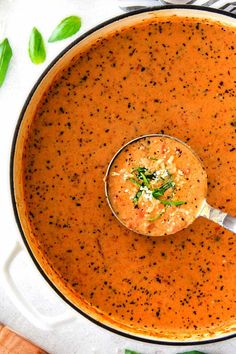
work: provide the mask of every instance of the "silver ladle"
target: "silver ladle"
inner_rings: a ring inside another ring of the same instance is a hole
[[[204,169],[203,165],[198,156],[187,144],[176,138],[163,134],[147,134],[149,135],[144,135],[136,138],[130,141],[121,147],[115,154],[112,158],[107,168],[104,180],[105,188],[105,195],[109,206],[112,212],[119,222],[132,231],[137,232],[133,229],[130,229],[119,217],[114,209],[110,200],[109,193],[109,176],[112,166],[119,154],[121,154],[124,149],[129,145],[142,139],[153,137],[159,137],[168,138],[176,141],[180,143],[189,149],[194,156],[201,162],[200,166]],[[206,198],[205,198],[203,202],[202,207],[198,213],[195,219],[201,216],[214,222],[218,224],[231,232],[236,233],[236,218],[220,210],[213,207],[208,204]],[[154,236],[159,236],[158,234]]]

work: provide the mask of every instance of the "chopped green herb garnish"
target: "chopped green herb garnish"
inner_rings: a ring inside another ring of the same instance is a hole
[[[147,187],[149,192],[152,194],[152,197],[160,201],[163,205],[170,206],[179,206],[187,203],[184,201],[176,201],[171,199],[167,200],[161,200],[160,197],[164,196],[165,192],[170,189],[172,189],[172,194],[168,197],[173,198],[174,194],[175,187],[175,183],[172,179],[172,174],[166,169],[167,174],[167,178],[160,176],[163,181],[163,183],[160,187],[152,189],[150,186],[151,181],[156,179],[156,171],[154,172],[150,171],[144,167],[140,166],[132,169],[133,175],[134,177],[127,179],[134,184],[139,187],[137,192],[133,199],[133,203],[137,206],[138,201],[142,194],[143,190],[141,187]],[[165,210],[154,217],[147,220],[149,221],[154,221],[161,217],[166,210],[166,207]]]
[[[146,219],[149,221],[156,221],[157,220],[165,213],[166,209],[162,212],[161,212],[154,217]]]
[[[138,168],[133,168],[133,171],[137,171],[139,173],[141,172],[144,173],[148,170],[144,167],[136,167]]]
[[[139,353],[138,352],[127,349],[125,349],[125,354],[141,354]]]
[[[155,199],[159,199],[159,197],[163,196],[164,193],[163,193],[157,188],[152,191],[152,195]]]
[[[145,173],[140,172],[140,174],[145,186],[149,186],[149,183],[145,175],[143,174]]]
[[[155,179],[156,178],[155,173],[148,170],[147,168],[143,167],[136,167],[138,168],[133,168],[133,172],[135,176],[139,179],[141,179],[144,183],[144,185],[149,186],[150,181]]]
[[[155,188],[152,192],[152,196],[156,199],[159,199],[159,197],[164,195],[164,194],[168,189],[173,188],[175,187],[175,183],[171,180],[169,180],[160,187],[159,188]]]
[[[180,201],[168,200],[160,200],[160,201],[163,205],[178,206],[185,204],[188,204],[184,201]]]
[[[156,179],[155,171],[154,173],[150,173],[145,175],[147,179],[152,180]]]
[[[136,194],[133,199],[134,204],[137,205],[138,201],[142,194],[142,190],[139,190]]]
[[[142,185],[140,183],[133,178],[129,178],[128,180],[134,184],[140,187]]]

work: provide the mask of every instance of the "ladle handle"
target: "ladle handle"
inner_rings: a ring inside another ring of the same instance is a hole
[[[226,229],[232,232],[236,233],[236,217],[234,217],[218,209],[216,209],[211,206],[207,203],[206,202],[199,216],[202,216],[220,225]]]

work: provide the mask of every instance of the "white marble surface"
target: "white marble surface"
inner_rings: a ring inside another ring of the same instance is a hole
[[[1,123],[0,134],[0,223],[1,227],[0,236],[0,267],[4,258],[9,252],[19,234],[13,215],[9,189],[9,164],[10,150],[13,133],[24,100],[38,77],[53,58],[76,37],[47,46],[48,54],[46,62],[38,67],[30,63],[27,53],[27,47],[28,37],[32,27],[36,25],[47,39],[51,31],[60,20],[68,15],[77,14],[81,16],[83,21],[81,33],[101,22],[120,13],[116,0],[9,0],[0,0],[0,41],[5,35],[9,38],[14,54],[4,86],[0,90],[0,119]],[[121,337],[96,326],[80,315],[76,315],[77,319],[52,331],[45,331],[37,328],[24,318],[11,302],[3,286],[0,282],[0,322],[7,324],[50,352],[56,354],[108,354],[123,353],[124,348],[128,348],[149,354],[157,353],[172,354],[187,350],[193,349],[193,347],[169,347],[142,343]],[[12,274],[17,284],[29,303],[33,304],[37,309],[48,316],[63,313],[68,307],[48,286],[35,267],[27,253],[23,252],[14,262],[12,268]],[[236,340],[228,341],[194,348],[210,354],[236,354]]]

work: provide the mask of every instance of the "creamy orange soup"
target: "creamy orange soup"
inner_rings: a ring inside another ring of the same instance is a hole
[[[174,136],[186,142],[194,149],[205,165],[208,177],[208,200],[211,205],[236,216],[235,196],[236,192],[235,146],[236,128],[236,38],[235,29],[213,22],[191,18],[165,17],[145,21],[131,28],[126,28],[99,40],[73,59],[72,63],[57,76],[41,100],[25,141],[22,169],[15,172],[22,175],[26,215],[20,215],[21,219],[27,220],[33,236],[27,238],[36,253],[42,252],[48,264],[43,267],[59,288],[65,286],[68,290],[67,297],[80,307],[85,306],[109,323],[131,331],[163,338],[202,338],[226,330],[235,325],[236,305],[236,258],[235,235],[215,224],[202,218],[197,219],[190,227],[174,235],[156,238],[139,235],[122,226],[112,214],[105,197],[103,179],[109,162],[117,150],[124,144],[138,136],[150,133],[163,133]]]
[[[135,140],[122,149],[113,159],[106,178],[106,189],[109,203],[114,213],[121,222],[128,228],[141,234],[153,236],[159,236],[176,233],[190,225],[198,216],[203,206],[207,190],[207,177],[201,162],[194,152],[185,144],[173,138],[165,136],[150,136]]]

